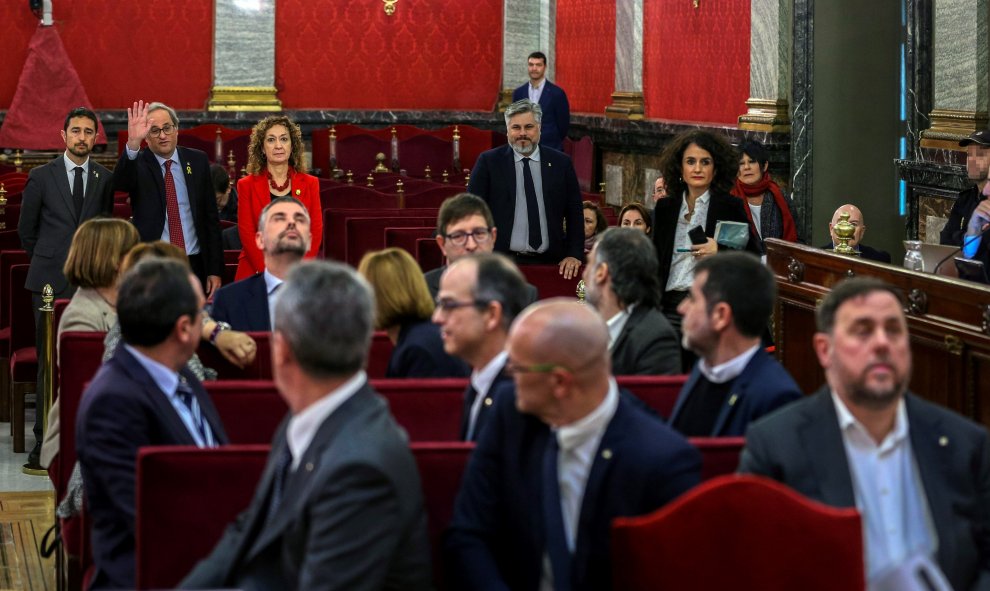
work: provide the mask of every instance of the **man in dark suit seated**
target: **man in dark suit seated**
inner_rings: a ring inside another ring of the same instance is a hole
[[[566,94],[563,89],[546,79],[547,57],[543,52],[536,51],[530,54],[527,59],[527,65],[529,81],[515,89],[512,96],[513,102],[528,98],[532,101],[539,104],[543,111],[544,119],[540,144],[558,150],[563,151],[563,140],[568,136],[570,117],[569,104]]]
[[[738,470],[770,477],[821,503],[837,507],[857,507],[861,513],[867,577],[871,589],[943,589],[930,583],[942,573],[955,590],[990,589],[990,436],[985,428],[942,407],[918,398],[907,390],[911,375],[911,344],[901,296],[895,288],[874,278],[853,278],[836,285],[817,310],[817,331],[812,341],[827,382],[816,394],[755,422],[748,431]],[[910,588],[894,582],[903,574],[914,579]],[[916,578],[917,564],[923,564],[925,583]]]
[[[92,554],[96,570],[90,589],[123,589],[135,586],[135,463],[139,448],[152,445],[191,445],[211,447],[228,443],[219,415],[196,377],[185,366],[200,342],[204,298],[197,278],[181,262],[155,258],[142,261],[123,278],[116,305],[123,340],[111,359],[102,366],[83,395],[77,416],[76,445],[83,480],[87,511],[92,523]]]
[[[586,301],[594,307],[608,326],[613,375],[650,375],[677,374],[681,372],[680,344],[674,330],[659,308],[662,290],[660,285],[656,251],[651,240],[641,231],[628,228],[610,228],[600,236],[589,253],[584,275]]]
[[[405,436],[390,415],[387,404],[369,384],[363,369],[371,342],[374,313],[370,286],[352,269],[336,262],[302,262],[291,271],[276,303],[272,347],[274,382],[291,410],[273,440],[271,453],[250,506],[227,530],[209,557],[200,562],[179,587],[186,589],[237,588],[247,590],[431,590],[429,546],[420,478]]]
[[[445,200],[438,213],[436,241],[446,258],[448,264],[424,273],[432,298],[437,298],[441,278],[447,267],[461,258],[474,253],[489,253],[493,251],[497,232],[491,212],[485,202],[477,196],[469,193],[461,193]],[[525,283],[525,296],[527,305],[538,300],[538,290],[533,284]]]
[[[750,422],[802,396],[801,391],[786,369],[763,349],[761,338],[768,324],[776,297],[776,286],[773,274],[752,253],[726,252],[702,260],[695,266],[692,288],[677,310],[683,315],[683,345],[698,354],[699,359],[679,395],[669,423],[684,435],[690,437],[742,436]]]
[[[954,203],[948,219],[940,235],[941,244],[959,246],[963,257],[983,262],[985,266],[990,265],[990,239],[986,239],[983,234],[990,222],[990,201],[986,198],[990,189],[987,185],[990,171],[990,128],[973,132],[966,138],[959,142],[960,147],[966,148],[967,156],[966,162],[967,176],[972,185],[960,193]]]
[[[194,273],[202,283],[208,298],[220,287],[224,262],[217,204],[207,156],[203,151],[178,146],[179,120],[173,108],[158,102],[147,104],[140,100],[128,109],[128,141],[118,161],[114,176],[115,187],[130,194],[133,221],[143,241],[163,240],[183,249],[187,254]],[[147,141],[147,148],[141,149],[142,140]]]
[[[290,196],[283,196],[272,200],[262,211],[255,239],[264,256],[265,266],[264,272],[223,287],[217,291],[212,306],[211,317],[219,323],[225,323],[220,329],[229,328],[240,331],[270,331],[273,303],[279,289],[292,267],[299,263],[309,249],[311,240],[309,213],[301,202]]]
[[[502,255],[492,254],[476,254],[462,258],[447,269],[442,278],[433,320],[440,328],[445,350],[448,354],[461,358],[472,367],[470,382],[465,392],[460,435],[463,440],[475,441],[491,413],[493,401],[500,391],[506,388],[511,389],[511,378],[504,369],[508,354],[505,347],[510,325],[528,303],[523,294],[524,279],[516,266]]]
[[[701,455],[686,440],[639,407],[627,392],[620,392],[609,372],[608,333],[596,312],[574,301],[552,300],[529,307],[514,323],[508,339],[508,371],[514,375],[516,396],[497,396],[494,410],[470,460],[456,504],[444,551],[453,589],[560,589],[589,590],[609,589],[612,581],[609,550],[610,526],[614,517],[642,515],[661,507],[700,482]]]
[[[888,252],[870,247],[861,243],[866,230],[866,226],[862,213],[856,205],[846,204],[839,207],[835,212],[829,227],[831,243],[823,246],[824,249],[832,249],[838,243],[838,238],[834,231],[834,225],[839,222],[840,215],[845,212],[849,213],[849,221],[856,228],[854,236],[848,244],[858,251],[862,258],[884,263],[891,263],[891,257]]]
[[[495,226],[501,230],[495,240],[494,250],[515,257],[516,264],[558,264],[561,275],[567,280],[577,276],[584,253],[583,213],[580,192],[574,167],[569,156],[552,148],[540,145],[542,111],[540,105],[528,99],[521,99],[507,107],[504,115],[508,134],[508,144],[485,152],[480,155],[471,174],[468,191],[481,197],[491,210]]]
[[[64,121],[62,135],[66,148],[61,156],[31,170],[22,193],[22,206],[17,229],[22,246],[30,259],[30,265],[24,288],[32,292],[32,308],[34,312],[39,359],[43,342],[43,325],[41,321],[42,291],[45,285],[51,285],[55,299],[71,298],[76,289],[66,281],[63,269],[75,231],[84,221],[97,216],[110,216],[113,210],[113,190],[112,173],[90,157],[98,131],[97,117],[89,108],[77,107],[68,113]],[[40,468],[39,460],[41,449],[43,413],[37,412],[33,432],[37,440],[28,457],[27,467]],[[39,385],[42,367],[39,363]]]

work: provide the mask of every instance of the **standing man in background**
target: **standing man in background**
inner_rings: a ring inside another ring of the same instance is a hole
[[[546,80],[547,57],[543,52],[537,51],[528,55],[527,64],[529,81],[514,90],[512,98],[513,102],[527,98],[541,106],[543,114],[542,136],[541,145],[563,151],[563,140],[567,137],[570,118],[569,103],[565,92],[560,87]]]

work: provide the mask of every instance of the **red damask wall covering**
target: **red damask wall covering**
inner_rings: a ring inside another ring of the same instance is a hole
[[[698,9],[694,9],[692,0],[644,0],[644,92],[647,118],[730,124],[736,125],[738,116],[746,112],[745,102],[749,96],[750,40],[750,0],[700,0]]]
[[[213,3],[200,0],[171,0],[167,2],[108,2],[101,0],[74,0],[70,2],[55,2],[54,23],[95,109],[119,109],[138,99],[160,100],[180,109],[202,109],[207,99],[212,80]],[[0,3],[0,22],[4,32],[0,37],[0,53],[3,57],[3,67],[0,71],[0,108],[8,109],[23,65],[28,41],[39,21],[27,10],[27,2],[18,0]]]
[[[276,15],[276,76],[279,95],[285,108],[441,109],[491,110],[497,100],[501,78],[502,32],[502,0],[399,0],[394,16],[386,16],[379,0],[316,2],[310,0],[278,0]]]
[[[615,2],[611,0],[557,0],[556,51],[557,59],[555,83],[559,84],[567,94],[572,112],[581,112],[601,115],[611,100],[611,95],[614,89],[615,53]]]

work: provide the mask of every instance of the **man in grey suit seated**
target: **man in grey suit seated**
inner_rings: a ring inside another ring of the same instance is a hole
[[[439,292],[440,280],[447,267],[463,257],[477,253],[493,253],[497,233],[492,214],[484,200],[477,196],[469,193],[460,193],[444,201],[438,213],[436,240],[447,260],[448,264],[424,273],[431,296],[436,298]],[[533,284],[525,283],[525,296],[527,305],[538,300],[538,290]]]
[[[371,340],[374,308],[370,288],[349,266],[322,261],[301,263],[291,271],[277,298],[271,347],[274,382],[291,410],[274,438],[271,454],[251,505],[226,532],[210,556],[200,563],[182,584],[182,588],[298,589],[315,590],[418,590],[431,588],[429,545],[421,486],[417,468],[405,437],[392,418],[385,401],[371,387],[363,370]]]
[[[586,301],[594,307],[608,326],[613,375],[645,375],[678,374],[681,369],[680,343],[674,330],[659,308],[661,292],[656,251],[650,239],[641,231],[628,228],[610,228],[601,235],[588,255],[583,277]]]
[[[861,511],[868,583],[871,589],[944,589],[931,583],[942,573],[955,590],[990,589],[990,439],[986,429],[944,408],[921,399],[908,391],[912,365],[910,339],[900,294],[892,286],[873,278],[854,278],[837,285],[819,307],[813,345],[828,382],[815,395],[790,405],[750,426],[738,470],[770,477],[817,501],[836,507],[856,507]],[[926,583],[904,583],[901,575],[915,576],[918,563],[924,563]]]

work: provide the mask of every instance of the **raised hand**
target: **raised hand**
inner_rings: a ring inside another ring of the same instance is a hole
[[[142,101],[138,101],[132,104],[134,106],[127,109],[128,124],[128,138],[127,145],[131,150],[136,151],[140,149],[141,142],[147,134],[151,126],[148,119],[148,106]]]

